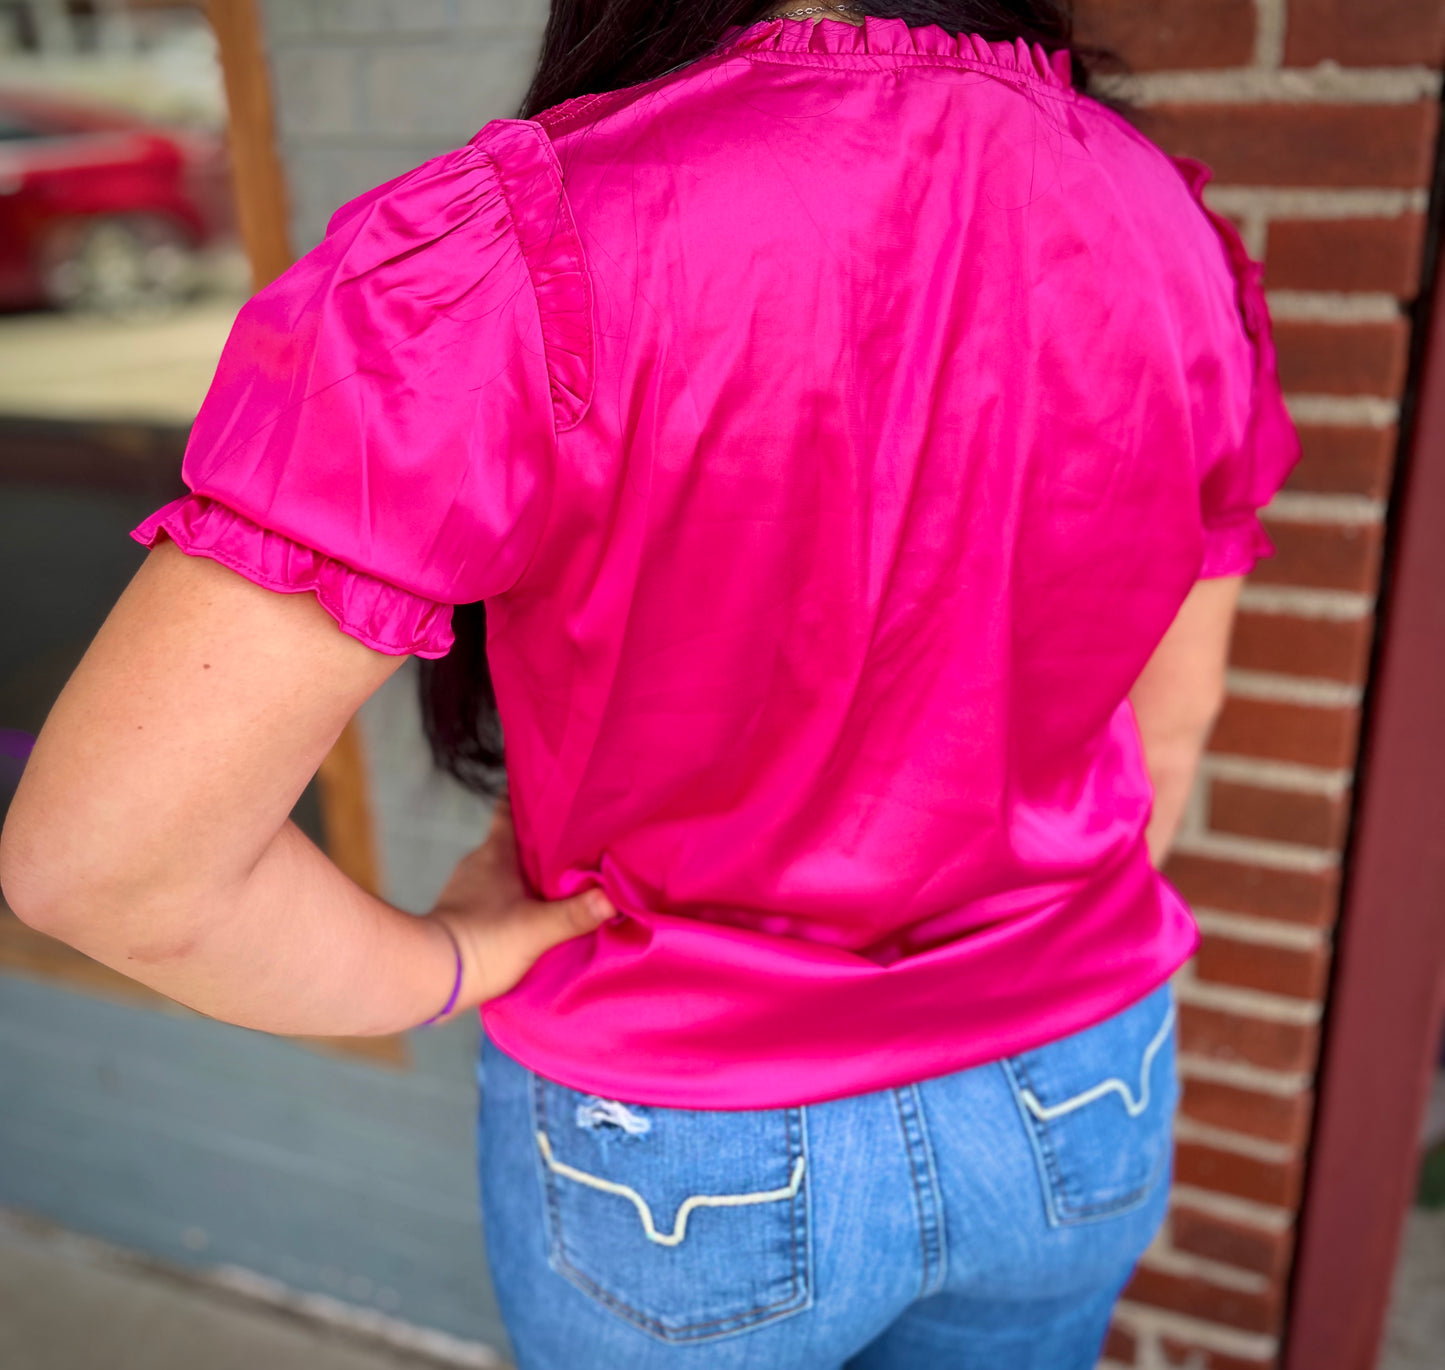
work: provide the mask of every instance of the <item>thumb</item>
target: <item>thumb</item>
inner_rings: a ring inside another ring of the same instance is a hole
[[[562,900],[543,902],[528,901],[524,914],[526,939],[533,957],[539,956],[552,946],[593,931],[617,912],[611,902],[601,890],[591,889]]]

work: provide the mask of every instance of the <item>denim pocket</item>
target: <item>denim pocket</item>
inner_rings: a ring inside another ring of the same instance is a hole
[[[1055,1226],[1088,1222],[1121,1213],[1145,1203],[1169,1172],[1172,1153],[1172,1121],[1179,1090],[1174,1058],[1175,1008],[1169,985],[1095,1026],[1002,1061],[1034,1150],[1049,1224]]]
[[[545,1198],[551,1266],[615,1314],[665,1342],[697,1342],[727,1336],[798,1312],[811,1304],[804,1115],[800,1108],[751,1111],[700,1111],[622,1104],[532,1077],[535,1139]]]

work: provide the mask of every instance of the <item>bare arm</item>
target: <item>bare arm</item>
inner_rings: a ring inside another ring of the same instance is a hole
[[[157,990],[212,1016],[274,1032],[325,1035],[384,1034],[414,1025],[439,1011],[453,982],[455,953],[439,921],[408,916],[352,884],[287,818],[299,794],[355,709],[401,664],[341,633],[310,594],[283,595],[262,589],[210,560],[186,556],[168,542],[155,548],[111,614],[46,721],[0,837],[0,880],[12,909],[25,921]],[[597,926],[584,896],[546,906],[527,899],[515,874],[512,830],[504,806],[491,840],[463,864],[438,909],[466,951],[461,1008],[509,989],[546,947]]]
[[[1242,577],[1222,577],[1197,581],[1130,693],[1156,797],[1146,837],[1154,865],[1162,865],[1179,826],[1204,748],[1223,703],[1227,655]]]

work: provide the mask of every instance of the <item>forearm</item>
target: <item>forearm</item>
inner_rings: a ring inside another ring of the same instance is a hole
[[[372,1035],[406,1029],[438,1012],[446,999],[455,972],[455,955],[444,931],[433,922],[412,917],[361,890],[289,822],[280,829],[245,880],[230,888],[176,887],[146,890],[94,887],[38,925],[97,960],[204,1014],[259,1030],[292,1035]]]

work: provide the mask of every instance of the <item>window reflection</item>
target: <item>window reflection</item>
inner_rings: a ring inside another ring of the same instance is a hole
[[[227,155],[224,89],[213,35],[202,6],[145,0],[0,0],[0,626],[0,808],[9,800],[32,738],[85,647],[145,554],[127,536],[132,525],[180,490],[179,468],[185,440],[250,277],[237,234]],[[320,827],[314,792],[307,791],[296,817],[318,839]]]

